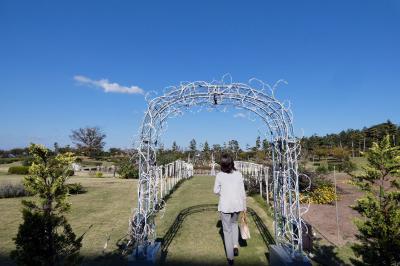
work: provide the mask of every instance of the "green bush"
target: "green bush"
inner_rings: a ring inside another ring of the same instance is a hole
[[[66,186],[68,190],[68,193],[71,194],[82,194],[88,191],[83,187],[81,183],[70,183],[72,184],[67,184]]]
[[[117,174],[118,173],[120,177],[120,178],[129,179],[138,179],[139,177],[139,172],[134,165],[132,161],[127,158],[121,160],[118,166]]]
[[[23,162],[22,160],[22,165],[24,166],[28,166],[28,167],[32,165],[33,159],[31,156],[29,157],[24,158]]]
[[[310,202],[310,203],[321,204],[330,204],[339,199],[335,193],[334,187],[328,186],[323,186],[325,187],[320,187],[307,194],[306,197],[301,197],[301,202],[307,202],[307,197],[309,198]]]
[[[345,161],[341,164],[341,168],[340,171],[342,171],[346,173],[350,173],[357,170],[357,165],[354,163],[348,160],[346,161]]]
[[[79,254],[79,249],[81,248],[83,236],[77,237],[74,233],[71,227],[64,216],[57,217],[55,213],[52,212],[49,214],[37,211],[30,211],[25,208],[22,209],[23,223],[19,225],[19,229],[17,235],[14,239],[16,249],[11,252],[10,256],[14,261],[16,265],[81,265],[82,258]],[[53,240],[50,245],[49,238]],[[49,227],[53,230],[49,231]]]
[[[246,190],[248,195],[251,196],[257,194],[259,194],[259,184],[257,180],[253,178],[248,178],[246,181],[246,178],[244,183],[245,187],[245,191]]]
[[[95,175],[95,177],[100,178],[104,177],[103,176],[103,173],[101,172],[96,172]]]
[[[329,163],[327,168],[329,172],[333,172],[334,168],[336,172],[342,172],[349,173],[354,171],[357,170],[357,166],[352,162],[348,160],[345,160],[345,161],[337,163]],[[325,174],[328,172],[324,172],[324,170],[323,168],[321,173],[320,171],[321,174]],[[317,169],[318,171],[318,168]]]
[[[74,176],[74,170],[70,169],[68,170],[67,171],[67,176]]]
[[[64,214],[69,210],[70,206],[67,201],[68,193],[65,182],[67,178],[66,174],[66,170],[70,168],[75,159],[72,153],[60,154],[53,156],[50,150],[41,145],[31,144],[28,151],[34,160],[35,167],[31,167],[30,175],[24,177],[24,185],[28,191],[38,195],[34,198],[22,201],[22,222],[19,227],[17,235],[13,238],[15,245],[15,249],[11,252],[10,256],[17,265],[80,265],[79,249],[80,249],[83,236],[79,237],[75,235]]]
[[[327,174],[329,171],[328,166],[325,164],[321,164],[316,168],[316,172],[319,174]]]
[[[331,180],[323,178],[319,176],[312,180],[311,189],[312,190],[314,190],[318,188],[327,187],[334,187],[333,182]]]
[[[323,177],[323,175],[319,175],[314,172],[307,172],[306,170],[305,174],[310,178],[310,180],[300,175],[299,182],[299,188],[301,193],[300,196],[300,201],[303,203],[309,203],[307,202],[318,204],[330,204],[337,199],[335,195],[334,185],[332,181]],[[320,165],[328,170],[325,164]],[[310,184],[309,190],[306,190],[309,184]],[[311,185],[309,182],[311,180]]]
[[[11,166],[13,167],[9,167],[8,172],[10,174],[26,175],[29,174],[29,167],[27,166]]]

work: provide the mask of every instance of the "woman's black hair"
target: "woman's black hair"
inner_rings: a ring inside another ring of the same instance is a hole
[[[229,154],[225,153],[223,154],[222,154],[220,162],[221,170],[221,171],[225,173],[231,173],[235,170],[234,162],[232,156]]]

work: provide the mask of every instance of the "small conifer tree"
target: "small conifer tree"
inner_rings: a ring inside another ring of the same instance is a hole
[[[356,236],[360,243],[353,244],[353,250],[358,257],[361,257],[364,265],[400,265],[400,182],[399,178],[400,168],[400,147],[391,145],[389,135],[378,143],[373,143],[372,147],[366,154],[368,161],[368,165],[365,169],[366,175],[355,177],[356,184],[366,192],[364,197],[358,200],[354,209],[361,213],[362,219],[357,219],[355,222],[359,232]]]
[[[68,191],[67,187],[65,183],[68,177],[68,170],[71,164],[75,159],[72,153],[58,154],[52,158],[48,149],[41,145],[31,144],[29,151],[33,158],[33,162],[29,170],[29,175],[24,178],[24,184],[27,190],[38,196],[36,200],[26,200],[22,201],[23,207],[22,211],[23,217],[23,222],[19,227],[18,235],[14,239],[16,246],[16,250],[12,251],[11,256],[18,265],[39,265],[43,266],[58,265],[74,265],[79,263],[81,259],[79,252],[81,245],[82,237],[76,237],[63,214],[69,210],[70,205],[67,201]]]

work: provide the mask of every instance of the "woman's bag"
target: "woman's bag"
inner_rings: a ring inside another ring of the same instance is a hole
[[[240,230],[242,239],[247,240],[245,239],[250,239],[250,233],[249,229],[247,216],[247,212],[243,212],[242,215],[240,225]]]

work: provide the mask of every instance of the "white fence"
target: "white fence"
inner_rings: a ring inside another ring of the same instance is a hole
[[[181,160],[178,160],[171,163],[157,167],[156,172],[156,187],[159,189],[156,189],[157,192],[155,196],[155,203],[158,204],[168,195],[173,191],[175,187],[180,181],[184,179],[188,179],[193,176],[194,172],[192,164],[186,162]]]
[[[235,168],[243,174],[245,181],[246,182],[250,183],[251,180],[255,180],[257,182],[259,186],[260,196],[263,197],[263,193],[265,193],[266,201],[267,199],[267,204],[269,204],[269,194],[271,183],[270,181],[269,183],[269,167],[259,164],[249,162],[241,161],[235,161],[234,164],[235,164]],[[265,190],[263,190],[263,180],[265,184]]]

